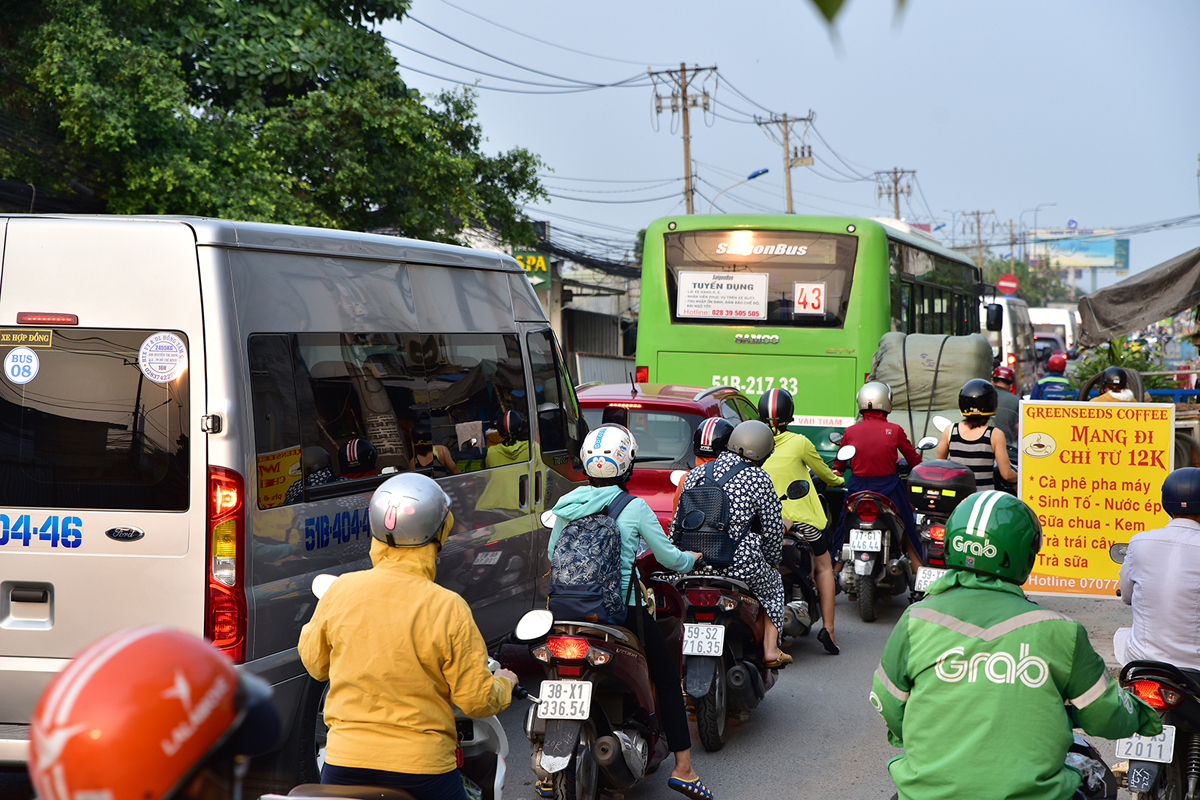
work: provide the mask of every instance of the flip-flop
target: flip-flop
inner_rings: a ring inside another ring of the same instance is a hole
[[[770,669],[779,669],[793,662],[793,657],[789,654],[785,653],[781,653],[779,657],[774,661],[764,662],[764,666]]]
[[[554,794],[552,784],[549,780],[543,781],[538,780],[535,784],[535,793],[542,798],[553,798]]]
[[[685,795],[693,800],[714,800],[714,795],[703,783],[699,777],[690,781],[686,781],[676,777],[671,777],[668,781],[668,787],[673,790]]]
[[[823,645],[828,654],[837,655],[840,653],[840,648],[834,643],[827,630],[822,627],[817,636],[818,641]]]

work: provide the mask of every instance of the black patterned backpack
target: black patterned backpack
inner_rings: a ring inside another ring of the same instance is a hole
[[[729,532],[730,511],[728,497],[723,487],[749,463],[743,461],[733,464],[719,480],[713,478],[716,460],[698,467],[702,475],[696,484],[683,490],[671,527],[671,539],[680,550],[702,552],[704,563],[716,567],[726,567],[732,564],[737,541]]]
[[[568,522],[559,535],[551,561],[551,578],[548,607],[556,619],[586,621],[609,624],[622,624],[626,615],[626,605],[621,595],[621,534],[616,519],[634,497],[622,491],[602,511]]]

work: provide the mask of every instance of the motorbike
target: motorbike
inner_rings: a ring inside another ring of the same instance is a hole
[[[1148,800],[1193,800],[1200,795],[1200,672],[1185,670],[1164,662],[1146,661],[1130,661],[1122,669],[1118,680],[1122,686],[1147,702],[1159,712],[1163,722],[1163,732],[1153,738],[1138,735],[1116,740],[1116,758],[1128,759],[1127,783],[1129,792]]]
[[[502,725],[496,716],[479,719],[470,718],[455,706],[454,714],[458,743],[456,758],[459,771],[470,783],[466,784],[468,796],[472,800],[502,800],[506,771],[505,760],[508,754],[508,741]],[[410,793],[398,789],[373,786],[328,786],[320,784],[301,784],[290,791],[287,797],[336,797],[367,800],[415,800]],[[330,574],[320,574],[313,579],[312,593],[319,599],[338,576]],[[516,684],[513,689],[513,699],[526,699],[536,704],[539,700],[522,687]],[[488,658],[489,669],[494,673],[500,666],[499,661]],[[273,800],[278,795],[264,795],[261,800]],[[323,747],[317,760],[323,765]]]
[[[909,601],[916,602],[923,599],[925,590],[945,572],[945,525],[953,510],[969,495],[977,491],[973,473],[962,465],[946,460],[923,461],[912,469],[907,479],[916,527],[924,548],[926,565],[918,568]],[[935,448],[938,441],[932,437],[925,437],[917,443],[917,448],[923,451]]]
[[[596,800],[603,791],[624,793],[638,783],[670,753],[655,710],[654,690],[647,663],[635,631],[621,626],[570,620],[556,620],[549,610],[537,609],[526,613],[517,626],[513,638],[529,645],[531,655],[545,666],[539,704],[529,709],[524,728],[532,746],[532,768],[540,780],[549,780],[558,800]],[[654,617],[671,652],[678,658],[681,651],[684,601],[672,584],[659,576],[666,574],[649,550],[637,556],[636,569],[647,589]]]
[[[904,524],[891,500],[878,492],[860,491],[848,496],[842,518],[847,535],[841,556],[844,563],[839,579],[842,589],[852,595],[856,595],[860,616],[865,623],[875,621],[877,614],[876,602],[878,597],[899,595],[908,591],[913,581],[912,565],[903,547]],[[851,444],[839,449],[836,460],[846,462],[853,458],[856,450]]]
[[[778,670],[767,666],[762,659],[765,612],[746,584],[739,580],[720,574],[719,570],[708,570],[703,574],[676,575],[672,581],[686,602],[682,644],[684,688],[696,714],[697,727],[702,746],[709,751],[719,751],[725,744],[729,716],[747,717],[777,680]],[[785,635],[804,635],[812,625],[809,608],[819,609],[811,576],[812,566],[811,550],[799,535],[785,532],[781,570],[785,592]],[[810,486],[807,481],[798,480],[789,485],[785,498],[798,499],[807,495]],[[809,592],[799,600],[794,599],[793,591],[802,585]]]

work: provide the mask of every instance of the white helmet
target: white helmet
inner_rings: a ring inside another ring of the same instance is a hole
[[[856,401],[860,412],[872,410],[888,413],[892,410],[892,392],[888,384],[878,381],[872,381],[864,385],[858,392],[856,396]]]
[[[593,478],[617,478],[631,471],[637,450],[637,444],[631,432],[623,426],[611,423],[607,423],[588,433],[584,440],[580,454],[586,474]]]

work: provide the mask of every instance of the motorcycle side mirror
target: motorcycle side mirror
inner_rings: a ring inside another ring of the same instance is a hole
[[[854,445],[847,445],[842,447],[838,450],[837,457],[838,461],[848,461],[852,459],[857,451]]]
[[[542,638],[553,628],[554,619],[553,615],[548,609],[535,609],[528,612],[518,621],[514,633],[516,639],[523,641],[530,641]]]
[[[337,577],[336,575],[323,573],[316,576],[313,580],[311,588],[312,593],[319,599],[325,594]]]
[[[936,448],[938,444],[938,440],[930,435],[919,440],[917,444],[917,449],[922,451],[929,450]]]
[[[940,432],[944,431],[948,427],[952,426],[952,422],[947,418],[938,415],[933,417],[932,421],[935,428]]]
[[[828,439],[834,444],[839,444],[842,440],[843,436],[842,432],[836,431],[831,431],[828,435]]]
[[[800,499],[806,496],[810,490],[810,482],[803,480],[797,480],[789,484],[786,491],[786,495],[788,499]]]
[[[687,470],[673,470],[670,475],[670,480],[673,486],[679,486],[687,474]]]
[[[548,528],[553,528],[553,527],[557,520],[557,516],[551,511],[547,509],[540,517],[542,525]]]
[[[1117,542],[1112,545],[1109,550],[1110,557],[1115,563],[1122,564],[1125,559],[1128,547],[1128,543]]]
[[[471,437],[473,438],[468,439],[460,444],[460,450],[469,450],[477,446],[478,442],[477,438]]]

